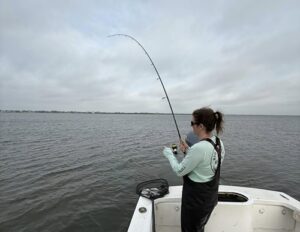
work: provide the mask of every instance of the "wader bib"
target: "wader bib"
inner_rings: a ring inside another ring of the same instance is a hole
[[[217,204],[218,200],[218,191],[220,174],[221,158],[221,146],[220,141],[218,137],[216,137],[216,145],[212,140],[208,138],[201,141],[207,141],[211,143],[214,147],[217,152],[218,156],[218,165],[213,178],[211,181],[204,183],[200,183],[192,181],[186,174],[183,178],[184,182],[183,185],[182,196],[181,219],[181,226],[182,232],[204,232],[204,227],[208,220],[212,211]]]

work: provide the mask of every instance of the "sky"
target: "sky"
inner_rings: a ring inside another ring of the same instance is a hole
[[[133,36],[145,47],[152,59],[163,81],[175,113],[190,113],[195,109],[207,106],[227,114],[300,115],[300,0],[257,0],[169,1],[125,0],[115,1],[93,0],[0,0],[0,110],[42,110],[169,113],[170,109],[157,75],[149,60],[141,48],[132,40],[122,36],[106,37],[109,35],[121,33]]]

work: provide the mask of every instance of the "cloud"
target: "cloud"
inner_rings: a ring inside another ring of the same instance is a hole
[[[149,2],[131,1],[110,2],[96,1],[85,2],[37,1],[0,1],[0,109],[63,110],[145,112],[170,112],[166,100],[162,100],[164,93],[153,68],[142,50],[132,40],[122,37],[107,38],[108,34],[127,33],[136,37],[148,51],[160,74],[167,90],[175,112],[189,113],[195,108],[208,105],[222,110],[226,113],[261,114],[300,114],[299,100],[300,74],[299,68],[300,60],[300,24],[299,3],[295,1],[266,1],[258,3],[251,1],[226,1],[206,2],[192,1],[185,3],[178,1]]]

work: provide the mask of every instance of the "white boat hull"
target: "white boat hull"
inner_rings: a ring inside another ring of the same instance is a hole
[[[293,198],[281,192],[250,188],[220,185],[219,194],[230,195],[244,196],[245,202],[227,201],[220,201],[214,210],[205,228],[205,232],[282,232],[300,232],[300,202]],[[181,201],[182,186],[173,186],[169,188],[170,193],[165,196],[154,201],[155,207],[155,224],[156,232],[181,232],[180,223]],[[149,200],[140,196],[129,227],[128,232],[152,232],[152,202]],[[140,208],[146,209],[146,212],[140,212]]]

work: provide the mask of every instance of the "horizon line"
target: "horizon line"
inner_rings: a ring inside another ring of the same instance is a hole
[[[117,112],[119,111],[113,112],[93,111],[83,111],[67,110],[69,111],[61,110],[4,110],[0,109],[0,112],[7,113],[69,113],[88,114],[147,114],[166,115],[170,115],[173,113],[152,112]],[[300,115],[296,115],[278,114],[244,114],[234,113],[230,113],[225,115],[247,116],[300,116]],[[191,113],[174,113],[176,115],[191,115]]]

